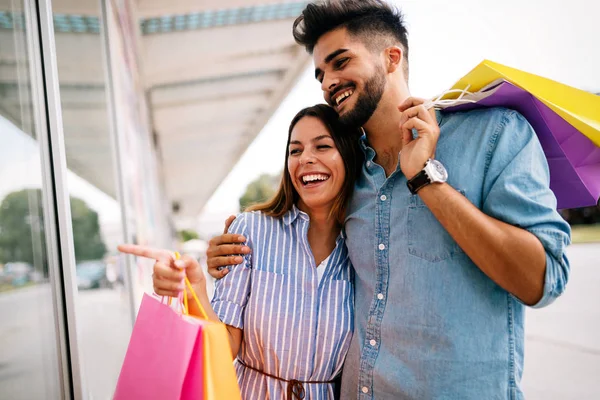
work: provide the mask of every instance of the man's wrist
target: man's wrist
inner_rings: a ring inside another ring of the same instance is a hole
[[[424,196],[428,196],[437,192],[440,192],[446,189],[446,186],[448,186],[448,182],[437,182],[425,186],[420,189],[416,194],[418,194],[422,199]]]
[[[405,176],[408,181],[412,180],[421,170],[416,170],[418,171],[409,171],[408,173],[404,173]]]
[[[425,187],[435,184],[446,182],[448,178],[448,174],[445,168],[438,160],[432,159],[428,159],[424,166],[424,168],[411,178],[407,178],[407,185],[410,191],[413,195],[416,194]]]
[[[407,166],[403,169],[401,168],[403,173],[407,180],[411,180],[412,179],[422,171],[426,165],[429,159],[427,159],[421,163],[417,163],[415,167],[414,165]]]

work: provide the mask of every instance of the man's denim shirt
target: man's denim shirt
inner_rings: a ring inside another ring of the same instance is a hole
[[[342,382],[342,399],[523,399],[520,383],[523,370],[525,305],[492,281],[473,263],[436,219],[418,195],[410,195],[405,177],[399,168],[387,178],[383,168],[374,162],[375,153],[364,136],[361,141],[366,157],[349,209],[345,229],[350,258],[355,268],[355,331],[352,344],[346,360]],[[448,184],[467,197],[472,204],[489,216],[529,231],[540,240],[546,250],[546,269],[543,298],[533,307],[547,306],[563,292],[569,276],[569,264],[564,251],[570,241],[570,227],[556,211],[556,198],[549,188],[549,170],[541,145],[529,123],[517,112],[501,108],[493,108],[457,113],[436,113],[441,132],[435,156],[449,171]]]

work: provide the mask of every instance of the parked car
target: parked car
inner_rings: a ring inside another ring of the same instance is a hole
[[[9,284],[13,286],[23,286],[31,280],[30,276],[33,271],[33,267],[29,264],[24,262],[9,262],[4,265],[0,279],[1,283]]]
[[[106,273],[106,264],[100,260],[95,260],[91,261],[86,261],[78,263],[76,267],[77,283],[78,289],[82,290],[89,289],[94,289],[108,287],[110,286]]]

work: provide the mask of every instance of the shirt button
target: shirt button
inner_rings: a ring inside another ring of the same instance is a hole
[[[383,244],[379,244],[378,248],[380,249],[378,250],[383,250],[385,249],[385,245]]]
[[[368,387],[364,386],[362,388],[362,392],[366,394],[366,392],[367,394],[369,390]]]
[[[371,162],[369,161],[367,161],[366,164],[367,167],[370,167],[371,166]]]
[[[381,300],[385,297],[384,296],[382,293],[378,293],[380,294],[377,294],[377,298],[380,300]]]
[[[380,199],[382,200],[380,201],[386,201],[387,199],[386,195],[381,195]]]
[[[370,345],[374,347],[374,345],[375,347],[377,343],[376,340],[372,339],[370,341]]]

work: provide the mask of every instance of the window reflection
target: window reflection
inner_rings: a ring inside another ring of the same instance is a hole
[[[57,333],[51,287],[49,281],[49,267],[45,229],[46,213],[42,196],[42,175],[39,146],[35,129],[30,75],[35,69],[27,51],[28,31],[23,12],[23,4],[18,1],[0,3],[0,322],[0,397],[8,399],[62,399],[60,383],[60,366],[57,351]]]
[[[104,57],[100,2],[86,0],[79,2],[86,15],[74,14],[66,1],[53,2],[56,53],[68,174],[68,191],[70,196],[78,294],[76,301],[76,306],[83,376],[88,397],[105,399],[112,397],[132,327],[131,314],[123,276],[124,272],[123,261],[117,254],[116,246],[124,241],[121,226],[121,210],[117,197],[116,171],[111,138],[106,79],[108,63]]]

